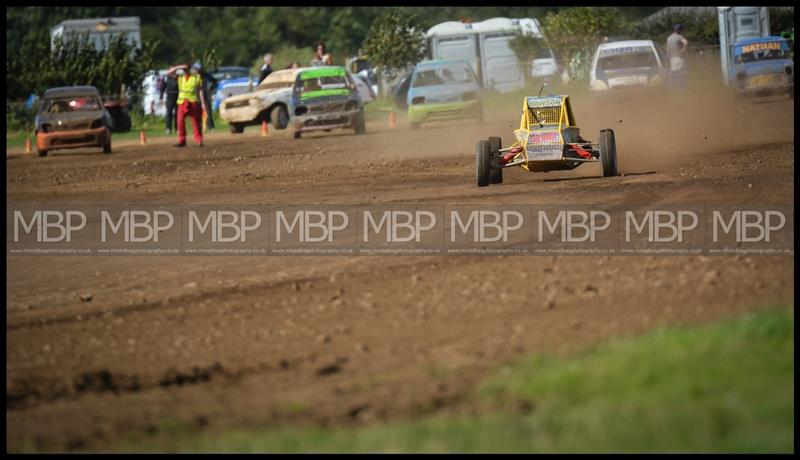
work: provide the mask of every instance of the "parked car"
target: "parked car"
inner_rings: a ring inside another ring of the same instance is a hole
[[[92,86],[74,86],[48,89],[44,94],[40,108],[35,120],[35,133],[38,156],[42,157],[47,155],[49,151],[57,149],[65,149],[85,147],[101,147],[104,153],[111,153],[111,116],[104,107],[98,90]]]
[[[793,98],[794,90],[794,76],[793,61],[790,57],[791,50],[788,41],[780,37],[774,37],[758,38],[743,40],[734,45],[733,58],[734,85],[738,96],[762,96],[780,94],[787,94]]]
[[[605,43],[599,45],[593,57],[589,80],[591,92],[595,94],[611,94],[628,90],[637,90],[662,87],[664,81],[662,60],[652,40],[630,40]]]
[[[250,77],[251,75],[249,69],[244,67],[230,66],[226,66],[224,67],[220,67],[210,73],[217,81],[229,80]]]
[[[294,138],[298,140],[304,132],[319,131],[330,131],[334,129],[354,129],[356,134],[362,134],[366,132],[366,126],[362,100],[358,90],[357,79],[353,77],[351,73],[341,66],[328,66],[301,69],[296,78],[292,97]]]
[[[458,60],[435,60],[421,62],[415,66],[411,76],[406,101],[408,108],[408,117],[412,129],[419,128],[420,123],[465,118],[473,118],[480,122],[483,120],[482,89],[471,67],[466,61]]]

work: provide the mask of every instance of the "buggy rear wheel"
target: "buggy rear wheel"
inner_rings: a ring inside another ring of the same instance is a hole
[[[490,151],[490,169],[489,180],[491,184],[499,184],[503,182],[503,172],[502,168],[491,168],[492,160],[498,159],[500,155],[499,151],[502,147],[502,142],[500,137],[489,137],[488,140]]]
[[[245,127],[241,124],[237,123],[230,123],[229,126],[230,132],[234,134],[239,134],[243,133]]]
[[[476,145],[476,182],[479,187],[487,186],[491,183],[490,179],[491,169],[491,153],[489,141],[485,140],[480,140]]]
[[[600,156],[602,167],[604,177],[611,177],[617,175],[617,160],[615,138],[614,131],[610,129],[605,130],[601,130],[600,135],[599,142]]]
[[[103,154],[108,154],[112,153],[112,151],[111,140],[108,140],[104,145],[103,143],[102,150]]]

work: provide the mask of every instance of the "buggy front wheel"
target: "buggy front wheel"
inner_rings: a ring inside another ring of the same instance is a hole
[[[491,182],[491,153],[489,141],[485,140],[480,140],[476,145],[476,182],[479,187],[488,186]]]
[[[610,129],[605,130],[601,130],[599,140],[600,158],[604,177],[611,177],[617,175],[617,160],[615,138],[614,131]]]
[[[488,141],[490,149],[490,165],[491,167],[492,160],[496,160],[500,156],[500,152],[499,152],[502,147],[502,142],[500,137],[489,137]],[[503,172],[502,168],[490,168],[489,180],[491,184],[499,184],[503,182]]]

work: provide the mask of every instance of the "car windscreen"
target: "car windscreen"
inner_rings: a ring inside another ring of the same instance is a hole
[[[659,67],[655,55],[651,50],[646,52],[627,53],[602,56],[598,59],[597,66],[598,71],[620,70],[625,69],[642,68],[647,67],[652,68]]]
[[[415,72],[411,87],[423,87],[430,86],[469,83],[475,81],[472,73],[468,67],[461,65],[447,65],[427,68],[423,68]]]
[[[782,59],[790,59],[790,54],[788,49],[772,49],[770,50],[757,50],[741,54],[737,59],[737,63],[746,63],[760,61]]]
[[[224,68],[212,73],[212,76],[217,80],[223,80],[241,78],[250,76],[248,70],[244,68]]]
[[[59,113],[102,110],[102,105],[98,97],[82,96],[80,97],[71,97],[46,99],[43,104],[42,111],[44,113]]]

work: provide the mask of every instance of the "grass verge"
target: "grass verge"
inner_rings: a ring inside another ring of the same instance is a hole
[[[443,417],[439,416],[356,429],[292,428],[269,430],[193,431],[188,425],[174,424],[155,438],[132,440],[118,449],[125,451],[287,452],[793,452],[793,311],[782,307],[702,327],[661,329],[637,338],[613,341],[570,356],[533,355],[504,367],[477,389],[473,396],[480,405],[492,409],[481,416]]]

